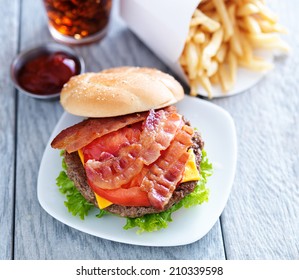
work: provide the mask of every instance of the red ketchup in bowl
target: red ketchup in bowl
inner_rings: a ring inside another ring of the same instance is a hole
[[[17,76],[17,80],[20,86],[29,92],[39,95],[46,95],[58,93],[60,92],[64,84],[73,76],[79,74],[80,70],[80,67],[77,60],[64,52],[55,52],[53,53],[44,53],[28,61],[23,65],[19,71]]]

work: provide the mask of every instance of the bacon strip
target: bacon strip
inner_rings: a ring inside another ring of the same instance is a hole
[[[182,130],[177,133],[173,141],[169,147],[157,161],[152,165],[147,173],[143,179],[141,184],[141,188],[148,193],[148,197],[151,205],[158,209],[163,209],[168,202],[171,197],[174,190],[179,182],[182,178],[185,166],[186,163],[189,157],[187,150],[192,144],[192,140],[193,130],[191,127],[185,125]]]
[[[170,144],[170,143],[174,138],[176,132],[182,125],[182,116],[176,113],[175,107],[168,107],[167,110],[160,110],[156,112],[152,109],[144,123],[144,129],[140,137],[140,142],[139,144],[143,147],[141,156],[145,165],[149,165],[155,161],[160,155],[162,150],[165,150]]]
[[[87,145],[97,138],[107,134],[118,130],[128,125],[136,123],[145,120],[148,114],[146,111],[141,113],[136,113],[128,115],[116,117],[102,118],[90,118],[61,131],[54,139],[50,145],[54,148],[66,150],[69,153],[76,151]]]
[[[129,146],[126,146],[120,149],[118,155],[110,159],[101,162],[94,160],[88,160],[85,164],[85,168],[87,175],[87,177],[96,192],[96,188],[109,189],[115,189],[131,181],[136,175],[140,173],[144,165],[149,165],[156,161],[160,157],[161,151],[167,149],[174,138],[178,130],[182,125],[182,117],[175,112],[172,107],[167,110],[150,111],[148,116],[144,123],[144,128],[141,133],[139,141]]]

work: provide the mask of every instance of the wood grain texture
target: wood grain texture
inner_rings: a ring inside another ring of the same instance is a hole
[[[16,195],[15,258],[20,259],[224,259],[224,253],[220,225],[218,221],[213,228],[203,239],[190,245],[168,248],[145,247],[122,244],[105,240],[88,235],[73,229],[57,221],[49,215],[40,207],[36,195],[37,176],[41,158],[49,137],[63,110],[58,101],[52,102],[42,102],[20,95],[18,110],[18,129]],[[167,71],[165,65],[156,58],[124,25],[114,14],[109,35],[99,44],[74,48],[84,57],[87,67],[87,71],[98,71],[105,68],[124,65],[151,66]],[[41,1],[22,1],[22,11],[21,50],[44,42],[52,40],[47,29],[45,15],[41,13],[42,9]]]
[[[165,248],[135,246],[108,241],[79,232],[55,220],[40,207],[36,195],[37,178],[40,161],[48,139],[63,111],[58,101],[45,102],[18,95],[17,120],[15,118],[15,92],[9,81],[8,67],[17,47],[17,35],[18,17],[18,1],[8,1],[4,8],[0,5],[0,23],[7,28],[0,29],[0,42],[6,42],[1,46],[0,63],[5,66],[0,68],[0,101],[2,105],[0,112],[0,152],[10,160],[7,165],[0,164],[0,197],[5,203],[0,206],[0,258],[7,259],[14,257],[18,259],[223,259],[226,255],[227,259],[299,259],[299,109],[299,70],[299,26],[296,19],[299,8],[299,2],[295,0],[283,1],[273,0],[267,2],[279,13],[281,22],[290,29],[290,35],[285,36],[293,50],[290,56],[276,60],[276,68],[256,86],[240,95],[211,101],[229,111],[235,121],[238,137],[238,164],[236,176],[231,196],[221,218],[207,235],[199,241],[189,245]],[[128,30],[120,19],[114,14],[109,35],[100,43],[74,49],[84,57],[88,71],[98,71],[106,68],[123,65],[152,66],[167,72],[170,70],[132,33]],[[48,31],[42,1],[27,0],[22,2],[22,11],[20,41],[21,50],[52,40]],[[14,172],[16,193],[15,210],[15,233],[13,230]],[[14,159],[15,147],[14,132],[17,127],[16,171]],[[12,233],[15,241],[13,245]]]
[[[5,9],[0,9],[0,40],[1,44],[0,61],[0,102],[1,106],[0,111],[0,153],[5,161],[2,161],[0,165],[0,196],[1,200],[0,209],[0,259],[11,259],[13,256],[13,247],[14,193],[14,178],[15,156],[15,126],[16,120],[15,116],[16,94],[15,90],[10,80],[10,73],[9,75],[10,64],[13,58],[17,54],[18,40],[19,14],[19,1],[5,1]],[[9,13],[9,17],[5,16]]]
[[[299,31],[298,20],[299,2],[294,0],[290,1],[283,1],[273,0],[268,2],[280,17],[280,22],[288,28],[289,34],[284,37],[292,47],[292,53],[287,57],[276,59],[276,68],[270,73],[257,85],[248,91],[237,96],[213,101],[228,110],[235,120],[238,138],[238,167],[232,193],[221,219],[224,237],[226,252],[228,259],[299,259],[299,105],[299,56]]]
[[[39,164],[42,157],[44,148],[53,129],[62,112],[62,108],[57,101],[42,101],[28,97],[23,95],[19,95],[18,109],[17,146],[16,187],[15,228],[15,259],[39,259],[40,251],[44,250],[45,239],[48,235],[44,228],[44,218],[47,218],[45,214],[38,203],[36,189]],[[44,11],[42,5],[42,1],[32,1],[22,1],[21,12],[20,49],[23,50],[36,46],[48,41],[52,41],[48,31]]]

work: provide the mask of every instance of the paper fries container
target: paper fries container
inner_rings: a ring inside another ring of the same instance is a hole
[[[128,0],[124,1],[120,1],[120,14],[123,19],[131,30],[166,64],[188,85],[188,79],[184,73],[178,61],[183,50],[188,33],[190,20],[196,8],[201,1],[199,0],[190,0],[186,1],[178,0],[165,0],[161,1],[157,0]],[[236,83],[232,90],[224,94],[221,90],[220,86],[213,86],[213,97],[222,97],[232,95],[243,92],[257,83],[263,76],[266,72],[255,72],[247,70],[243,68],[238,68]],[[197,89],[198,95],[207,96],[206,91],[200,87]],[[271,61],[273,56],[269,54],[265,57]]]

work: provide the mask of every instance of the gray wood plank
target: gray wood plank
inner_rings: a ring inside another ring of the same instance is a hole
[[[224,259],[224,253],[219,221],[204,238],[193,244],[171,248],[160,248],[144,247],[122,244],[101,239],[77,231],[57,221],[49,215],[39,206],[36,195],[36,187],[39,164],[46,144],[51,133],[62,112],[59,102],[43,102],[22,96],[20,96],[19,106],[18,133],[19,139],[26,139],[26,141],[18,141],[17,173],[15,258],[20,259],[189,259]],[[87,66],[87,71],[98,71],[105,68],[121,65],[152,66],[168,71],[166,67],[132,34],[114,14],[113,20],[109,34],[101,43],[83,47],[75,47],[76,51],[80,52],[84,58]],[[39,44],[46,41],[51,41],[46,24],[40,1],[23,1],[22,12],[22,30],[21,45],[22,49]],[[44,22],[40,25],[36,22]]]
[[[23,95],[19,95],[18,110],[18,121],[17,134],[18,138],[17,149],[18,150],[17,159],[16,190],[16,198],[15,239],[15,259],[39,259],[40,254],[45,250],[45,238],[49,238],[44,226],[46,216],[38,203],[36,190],[39,165],[46,144],[48,140],[49,136],[62,112],[62,109],[57,101],[41,101]],[[31,1],[22,1],[20,49],[22,50],[36,46],[46,42],[52,41],[50,37],[42,4],[42,1]]]
[[[238,166],[233,190],[221,220],[227,257],[231,259],[299,259],[299,143],[299,84],[299,67],[299,28],[298,21],[299,1],[283,1],[273,0],[268,2],[280,16],[280,20],[290,31],[286,38],[293,50],[289,57],[281,58],[276,61],[276,68],[256,86],[250,90],[237,96],[213,101],[229,111],[232,115],[236,123],[238,139]]]
[[[13,256],[13,235],[14,191],[15,155],[15,128],[16,122],[15,113],[15,104],[16,100],[15,95],[15,90],[10,81],[10,73],[9,75],[10,64],[13,58],[17,54],[18,40],[19,14],[19,1],[5,1],[5,9],[0,9],[0,51],[0,102],[1,106],[0,113],[0,153],[3,160],[0,166],[0,195],[1,199],[0,210],[0,259],[11,259]]]

